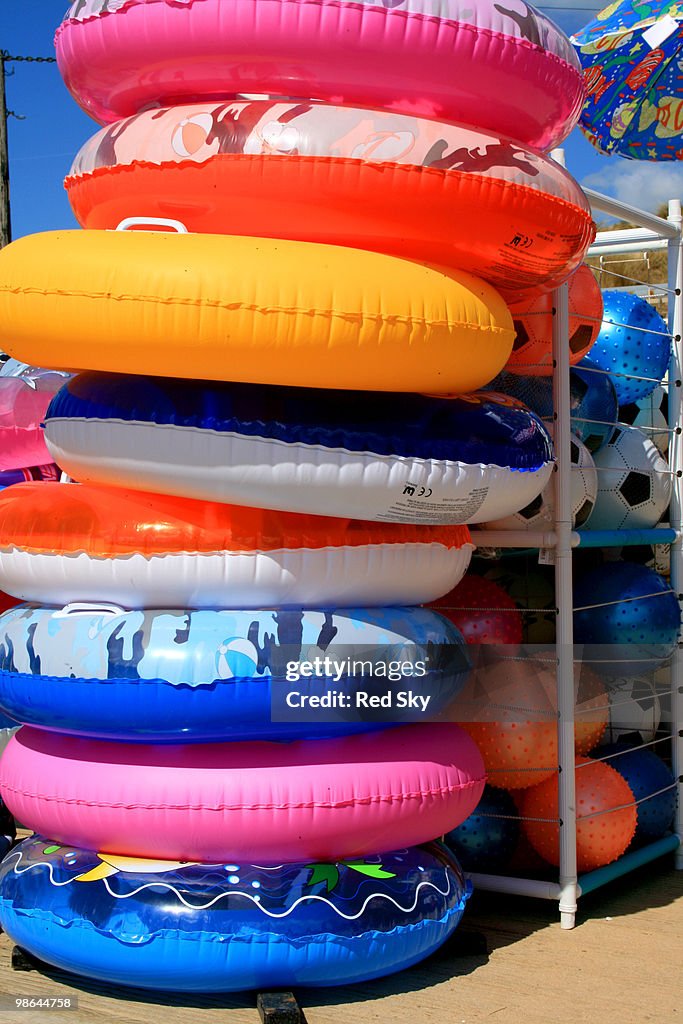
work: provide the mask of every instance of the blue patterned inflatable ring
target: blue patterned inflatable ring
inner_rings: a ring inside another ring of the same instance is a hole
[[[297,864],[269,867],[231,863],[195,864],[143,860],[86,852],[34,836],[13,849],[0,868],[0,924],[14,942],[49,964],[98,980],[161,990],[216,992],[300,985],[342,985],[375,978],[407,967],[433,952],[458,927],[470,890],[454,857],[439,843],[346,862]]]
[[[290,740],[341,735],[412,720],[409,712],[397,709],[373,714],[369,708],[346,714],[292,711],[292,721],[272,721],[273,681],[280,685],[278,707],[285,707],[286,693],[294,689],[309,696],[368,689],[368,675],[344,673],[349,658],[372,659],[387,665],[425,661],[425,672],[419,679],[406,673],[380,679],[384,690],[417,690],[430,696],[430,718],[458,694],[470,673],[467,649],[457,628],[433,610],[418,608],[355,609],[315,611],[142,610],[126,612],[111,606],[73,605],[60,609],[22,605],[9,610],[0,617],[0,709],[18,721],[44,729],[91,738],[161,743],[221,742],[231,740]],[[302,678],[294,684],[287,677],[287,664],[308,660],[316,654],[336,658],[341,667],[326,676]]]

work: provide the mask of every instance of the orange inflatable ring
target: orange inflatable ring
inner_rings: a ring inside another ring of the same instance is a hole
[[[545,156],[511,140],[469,127],[389,112],[306,103],[260,101],[193,104],[143,112],[102,129],[82,147],[65,182],[74,213],[84,227],[113,229],[127,217],[149,216],[180,219],[191,231],[297,239],[374,250],[410,259],[465,270],[481,277],[510,297],[521,289],[556,286],[578,266],[595,236],[590,209],[580,187],[564,169]]]
[[[0,496],[0,572],[5,590],[23,600],[52,605],[105,599],[127,607],[236,607],[241,608],[418,605],[444,594],[466,573],[473,547],[467,527],[386,524],[256,509],[89,484],[24,483],[8,488]]]

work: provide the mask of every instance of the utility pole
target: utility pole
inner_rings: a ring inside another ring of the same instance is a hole
[[[8,137],[7,127],[9,115],[24,120],[23,116],[7,109],[6,100],[6,64],[11,62],[46,63],[56,63],[56,59],[52,57],[12,56],[6,50],[0,50],[0,249],[9,244],[11,240],[10,187]]]
[[[0,248],[6,246],[11,240],[10,193],[7,127],[8,115],[6,104],[5,79],[5,61],[8,54],[4,51],[0,51]]]

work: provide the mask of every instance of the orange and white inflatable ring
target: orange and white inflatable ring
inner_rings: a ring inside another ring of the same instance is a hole
[[[464,272],[444,271],[383,254],[314,243],[202,234],[177,234],[166,231],[57,231],[20,238],[0,251],[0,332],[5,350],[24,361],[59,369],[89,369],[138,374],[175,376],[321,388],[403,392],[466,392],[483,386],[501,370],[511,352],[514,334],[512,318],[502,298],[490,285]]]
[[[0,496],[0,574],[6,591],[26,601],[52,605],[105,600],[130,608],[151,607],[322,607],[409,605],[425,603],[446,594],[465,574],[473,548],[467,528],[373,523],[262,510],[94,485],[27,483],[7,488]]]
[[[143,216],[180,219],[191,231],[316,241],[383,252],[414,260],[470,271],[511,297],[519,289],[556,286],[578,266],[594,236],[590,208],[577,182],[556,162],[516,142],[468,127],[395,113],[301,102],[217,102],[150,110],[103,128],[82,147],[65,182],[75,215],[83,227],[114,229],[124,218]]]

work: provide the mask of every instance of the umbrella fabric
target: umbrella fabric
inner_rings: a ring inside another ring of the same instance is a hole
[[[683,159],[683,5],[675,0],[623,0],[606,6],[595,19],[573,37],[584,71],[587,95],[580,121],[580,128],[598,150],[609,155],[617,154],[630,159],[657,161]]]

